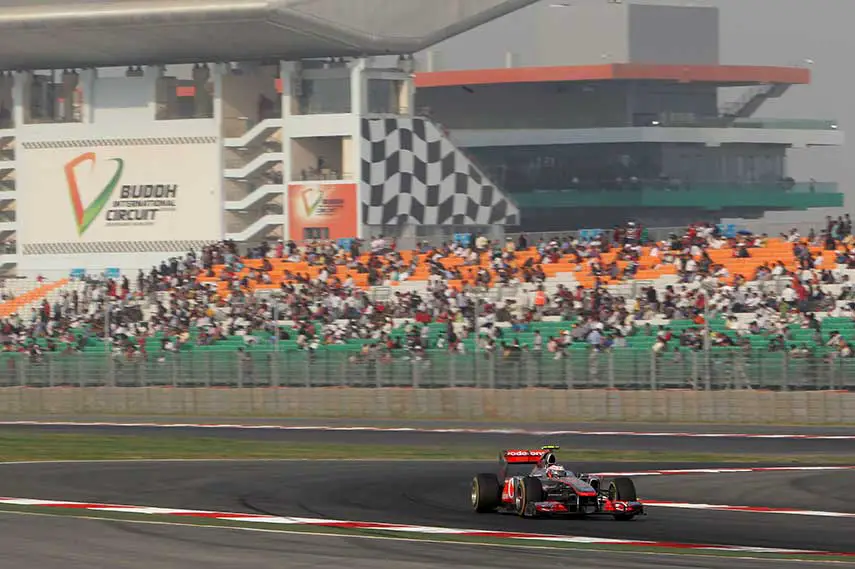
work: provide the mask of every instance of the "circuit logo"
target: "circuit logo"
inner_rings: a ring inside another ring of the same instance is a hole
[[[113,192],[119,183],[124,169],[124,160],[119,158],[110,159],[109,162],[115,162],[115,171],[107,183],[87,206],[83,206],[77,173],[79,168],[89,162],[89,171],[94,173],[97,162],[96,152],[87,152],[75,158],[67,163],[64,168],[77,228],[78,235],[82,236],[108,203]]]
[[[308,188],[302,191],[302,199],[306,217],[312,217],[317,212],[319,207],[324,203],[325,192],[322,189]],[[312,194],[317,194],[317,196],[313,198]]]

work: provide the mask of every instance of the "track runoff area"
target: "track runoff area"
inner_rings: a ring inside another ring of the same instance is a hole
[[[298,507],[290,511],[289,495],[278,499],[273,488],[264,488],[265,474],[246,479],[244,491],[274,496],[264,509],[241,507],[220,510],[213,505],[242,504],[233,497],[210,500],[200,494],[198,508],[177,507],[175,500],[146,489],[147,504],[137,500],[141,480],[129,479],[127,489],[110,495],[99,492],[97,480],[89,481],[90,488],[70,488],[68,497],[61,495],[62,488],[48,482],[41,489],[38,482],[23,485],[26,494],[0,497],[0,512],[116,520],[125,523],[149,523],[227,528],[253,532],[280,532],[324,536],[344,536],[379,540],[447,542],[482,545],[700,555],[855,564],[855,501],[819,500],[813,505],[802,497],[790,504],[779,498],[793,486],[826,486],[825,476],[833,476],[837,494],[855,496],[855,465],[717,466],[666,468],[638,468],[628,463],[590,473],[606,478],[631,477],[638,484],[639,496],[649,514],[631,522],[579,521],[568,526],[557,520],[528,525],[516,516],[476,515],[469,510],[466,488],[477,465],[456,462],[452,465],[387,463],[379,461],[352,461],[337,467],[344,481],[356,467],[355,484],[372,493],[371,485],[393,476],[408,477],[425,470],[435,473],[454,471],[438,484],[458,484],[460,504],[442,506],[457,509],[450,515],[426,515],[424,524],[415,516],[402,515],[401,506],[341,509],[321,507],[321,511],[351,514],[347,516],[308,515]],[[321,430],[330,434],[363,429],[393,435],[402,432],[440,432],[467,435],[492,433],[547,437],[580,435],[673,438],[727,438],[852,441],[855,434],[791,433],[780,434],[558,430],[385,428],[377,427],[200,424],[186,423],[158,423],[5,421],[2,426],[77,426],[109,428],[214,429]],[[224,481],[259,461],[166,461],[121,461],[46,463],[5,463],[0,468],[34,473],[47,468],[66,480],[75,480],[74,468],[98,466],[98,470],[146,465],[165,476],[181,476],[182,470],[200,468],[210,477],[221,471]],[[806,530],[804,539],[754,539],[750,530],[722,540],[706,539],[721,536],[721,525],[746,525],[799,534],[806,524],[830,536],[822,527],[834,528],[840,537],[817,545]],[[317,463],[302,461],[270,461],[261,471],[269,475],[268,484],[281,484],[283,472],[297,480],[296,493],[316,474]],[[734,496],[720,490],[736,486],[773,488],[781,485],[778,498],[766,503],[766,493],[743,492],[744,503],[710,498]],[[423,497],[405,483],[402,498],[423,501]],[[702,528],[687,540],[686,526]],[[684,525],[673,540],[668,529]],[[97,500],[80,500],[81,491]],[[654,488],[647,482],[659,481]],[[673,487],[675,498],[669,499]]]

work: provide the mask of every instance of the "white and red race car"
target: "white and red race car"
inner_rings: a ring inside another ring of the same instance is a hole
[[[559,447],[553,445],[534,450],[504,450],[500,456],[500,474],[486,473],[476,475],[472,481],[471,500],[473,509],[479,513],[495,512],[514,513],[524,517],[535,517],[541,515],[589,515],[602,514],[611,515],[618,520],[630,520],[645,513],[643,504],[638,500],[634,484],[630,478],[620,477],[606,481],[595,475],[572,472],[558,464],[554,453]]]

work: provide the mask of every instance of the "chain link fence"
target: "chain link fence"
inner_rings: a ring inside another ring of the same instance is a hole
[[[35,357],[22,354],[0,355],[0,387],[93,387],[104,386],[127,387],[360,387],[525,389],[530,388],[572,389],[605,388],[636,390],[682,389],[701,390],[747,389],[790,390],[855,390],[855,359],[812,356],[796,358],[783,352],[728,350],[671,352],[660,356],[648,350],[622,349],[609,351],[573,350],[561,358],[548,353],[521,352],[508,356],[483,353],[456,354],[435,350],[418,357],[382,354],[363,356],[353,352],[330,349],[316,351],[186,352],[136,359],[110,354],[45,354]]]

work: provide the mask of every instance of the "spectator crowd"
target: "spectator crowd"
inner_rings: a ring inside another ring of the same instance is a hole
[[[632,223],[586,240],[570,236],[532,241],[525,235],[495,243],[482,235],[436,245],[421,242],[415,251],[399,251],[395,240],[381,237],[341,244],[329,241],[263,243],[241,256],[235,243],[223,242],[167,260],[131,278],[112,279],[89,277],[42,301],[30,314],[16,314],[0,322],[3,349],[39,356],[43,351],[76,352],[100,338],[117,354],[130,358],[160,357],[195,346],[211,346],[239,336],[246,343],[294,341],[298,348],[311,351],[361,340],[356,358],[403,349],[417,358],[433,347],[465,353],[464,339],[474,339],[480,351],[511,357],[527,349],[562,358],[572,344],[588,344],[594,351],[624,347],[633,336],[655,337],[653,351],[667,353],[676,347],[747,346],[749,336],[765,335],[770,350],[790,350],[793,327],[817,332],[812,345],[824,345],[843,357],[852,356],[852,348],[841,333],[822,337],[820,315],[855,319],[855,289],[844,269],[855,268],[855,240],[849,215],[827,221],[826,227],[803,236],[795,230],[776,238],[744,232],[726,237],[714,224],[700,223],[660,241],[648,242],[644,228]],[[714,251],[726,251],[734,259],[750,259],[773,243],[787,242],[788,259],[757,263],[750,274],[733,273]],[[676,279],[664,285],[639,284],[632,293],[614,283],[632,284],[634,275],[643,268],[671,268]],[[594,277],[593,287],[575,286],[572,280],[551,282],[546,270],[556,264],[572,265],[576,274]],[[418,286],[388,287],[379,295],[377,286],[408,281],[425,272],[428,277]],[[559,333],[541,335],[542,322],[553,320],[568,323]],[[727,333],[707,330],[708,319],[725,319]],[[693,326],[672,333],[668,321],[691,320]],[[355,284],[352,274],[367,274],[368,289]],[[443,325],[440,336],[432,336],[427,324]],[[502,286],[503,294],[484,294],[488,287]],[[256,290],[254,285],[279,283],[278,287]],[[524,332],[532,336],[522,343],[513,335]],[[828,264],[822,251],[833,251],[833,262]],[[313,271],[288,268],[299,264]],[[282,279],[273,274],[282,267]]]

